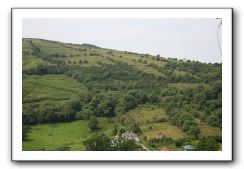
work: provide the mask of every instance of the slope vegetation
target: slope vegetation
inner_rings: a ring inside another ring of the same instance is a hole
[[[23,150],[97,150],[88,143],[102,138],[107,141],[115,136],[121,137],[122,132],[131,131],[136,133],[141,144],[149,150],[183,150],[183,145],[191,145],[198,150],[221,150],[222,108],[222,64],[217,63],[213,64],[202,63],[197,61],[183,60],[130,52],[102,48],[88,44],[72,44],[40,39],[22,39],[23,48],[22,52],[23,68]],[[126,146],[122,144],[123,150],[132,150],[141,149],[140,145],[129,141]],[[108,150],[108,145],[101,141],[101,150]]]

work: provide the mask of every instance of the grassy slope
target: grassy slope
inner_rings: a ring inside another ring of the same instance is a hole
[[[144,105],[146,106],[141,106],[135,109],[128,112],[128,116],[134,119],[141,127],[143,135],[141,137],[147,136],[145,137],[150,138],[158,138],[162,136],[171,137],[174,139],[181,138],[185,136],[185,134],[177,127],[173,126],[167,122],[156,122],[154,121],[160,118],[167,118],[167,116],[165,110],[156,106]]]
[[[81,45],[70,45],[57,42],[52,42],[44,40],[36,39],[23,39],[23,50],[28,52],[30,47],[29,42],[32,40],[33,43],[40,48],[43,53],[44,54],[48,55],[49,54],[63,54],[67,56],[67,57],[62,60],[64,60],[69,64],[74,64],[74,60],[78,65],[79,60],[83,60],[81,61],[87,60],[89,64],[82,64],[81,66],[85,67],[90,66],[100,66],[97,62],[97,61],[101,61],[103,63],[108,63],[112,64],[112,63],[111,59],[120,61],[125,62],[134,67],[144,72],[153,74],[157,76],[163,76],[162,73],[155,69],[148,66],[148,64],[152,63],[162,67],[164,66],[165,62],[157,62],[156,60],[152,60],[152,56],[143,57],[142,61],[147,61],[147,64],[137,62],[140,58],[141,60],[140,54],[137,54],[127,53],[120,51],[113,51],[112,50],[113,55],[107,53],[112,51],[111,50],[107,49],[97,48],[93,48],[85,47]],[[32,57],[28,62],[30,65],[32,62],[36,63],[38,58],[34,57]],[[90,53],[97,53],[100,55],[98,56],[89,56]],[[25,63],[24,68],[28,68],[27,63]],[[80,50],[86,49],[86,51],[81,51],[77,49],[82,49]],[[68,63],[68,61],[70,61],[73,63]]]
[[[71,99],[77,96],[78,95],[76,94],[81,92],[86,91],[86,88],[76,81],[64,75],[45,75],[41,76],[31,75],[27,75],[23,80],[23,93],[25,93],[24,100],[25,102],[25,99],[28,103],[30,99],[32,103],[36,100],[40,101],[59,101]]]
[[[167,117],[165,110],[156,106],[146,105],[145,106],[141,106],[132,110],[128,112],[128,116],[129,116],[134,119],[137,123],[144,125],[144,124],[153,123],[154,120],[159,118],[166,117]]]
[[[113,61],[119,61],[124,62],[142,71],[158,76],[164,77],[165,75],[154,68],[150,67],[149,64],[155,64],[163,69],[166,62],[153,60],[151,55],[140,57],[143,55],[119,51],[113,51],[108,49],[96,48],[83,45],[73,45],[36,39],[32,39],[33,43],[40,48],[42,52],[48,55],[57,53],[60,54],[64,54],[68,57],[62,59],[68,64],[75,64],[83,67],[100,66],[98,62],[113,64]],[[82,141],[91,135],[90,131],[87,127],[87,121],[74,121],[76,122],[52,124],[42,124],[33,126],[28,136],[28,141],[23,142],[23,150],[31,150],[50,149],[57,148],[67,143],[71,148],[71,150],[83,150]],[[87,90],[82,84],[64,75],[55,75],[33,76],[29,75],[23,78],[23,90],[25,94],[24,100],[32,100],[30,104],[35,104],[34,100],[38,100],[38,104],[46,102],[62,102],[77,97],[77,94]],[[181,138],[186,135],[177,127],[171,125],[167,122],[162,122],[158,123],[154,122],[155,119],[163,117],[167,117],[164,109],[153,106],[145,105],[130,111],[128,115],[134,119],[140,124],[143,134],[141,137],[146,136],[149,138],[156,138],[163,135],[174,138]],[[23,39],[23,52],[26,52],[23,56],[23,69],[29,69],[41,64],[51,64],[32,55],[30,51],[30,39]],[[99,124],[100,130],[95,132],[103,132],[110,134],[115,123],[115,119],[99,118]],[[217,135],[221,134],[221,130],[217,128],[214,128],[202,123],[199,123],[202,135]],[[168,84],[168,85],[179,90],[187,88],[193,88],[199,84],[176,83]],[[185,76],[185,71],[174,71],[177,76]],[[90,56],[91,51],[99,54],[99,56]],[[80,59],[84,62],[86,59],[88,64],[79,64]],[[139,58],[148,63],[138,62]],[[112,51],[113,54],[108,54]]]
[[[87,121],[75,121],[73,122],[68,123],[50,124],[40,124],[32,126],[31,132],[29,133],[28,134],[28,140],[23,142],[23,150],[49,150],[61,147],[65,144],[69,145],[71,148],[71,150],[84,150],[82,143],[90,134],[90,132],[87,126]]]

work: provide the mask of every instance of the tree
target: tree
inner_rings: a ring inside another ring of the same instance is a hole
[[[115,98],[111,97],[107,97],[103,98],[103,99],[98,106],[100,109],[101,114],[97,114],[100,116],[105,116],[110,117],[115,115],[115,107],[117,102]]]
[[[85,104],[87,104],[91,101],[92,97],[92,96],[89,92],[85,92],[85,93],[80,94],[80,101]]]
[[[138,124],[134,123],[129,127],[129,130],[134,132],[135,133],[140,134],[141,132],[141,130]]]
[[[72,100],[71,103],[71,108],[75,111],[73,112],[77,112],[81,110],[81,104],[79,100]]]
[[[182,126],[182,130],[185,132],[189,130],[189,129],[193,124],[191,120],[185,120]]]
[[[127,111],[136,107],[137,107],[137,104],[133,101],[129,101],[125,103],[125,111]]]
[[[207,101],[207,96],[205,91],[202,91],[193,95],[193,102],[197,103],[201,105],[205,105],[206,99]]]
[[[48,74],[48,70],[46,66],[44,65],[39,65],[35,68],[33,68],[33,73],[36,74],[41,75]]]
[[[218,151],[220,147],[218,143],[218,140],[213,137],[203,137],[205,138],[201,139],[196,148],[196,150],[201,151]]]
[[[102,62],[100,61],[95,62],[99,65],[102,65]]]
[[[33,44],[32,49],[32,55],[36,55],[40,54],[41,51],[39,47],[35,46],[34,45],[33,43],[32,46]]]
[[[104,134],[99,134],[101,135],[95,135],[88,139],[83,142],[85,147],[87,151],[110,151],[111,149],[111,140],[108,136]]]
[[[160,55],[158,55],[160,54],[156,55],[156,60],[159,61],[160,59]]]
[[[143,151],[144,149],[141,145],[136,142],[135,140],[131,139],[126,140],[126,139],[119,138],[118,142],[117,143],[117,144],[112,147],[111,146],[112,151]]]
[[[188,131],[189,134],[194,137],[197,138],[200,133],[200,129],[196,126],[190,126],[189,130]]]
[[[70,121],[75,119],[75,115],[76,113],[72,107],[73,106],[69,103],[67,103],[63,105],[62,111],[57,113],[58,117],[57,118],[61,121]]]
[[[184,142],[183,139],[177,139],[176,141],[175,139],[175,144],[177,147],[181,147],[182,146]]]
[[[88,127],[93,131],[97,129],[97,126],[98,122],[95,116],[91,116],[89,119],[88,123]]]
[[[89,120],[89,118],[92,114],[92,111],[87,107],[89,106],[84,105],[86,106],[83,106],[82,110],[76,113],[75,119]]]
[[[25,141],[27,140],[27,135],[31,129],[31,127],[26,125],[23,125],[22,128],[22,140]]]
[[[116,124],[113,126],[112,135],[117,135],[117,134],[119,130],[118,129],[118,125]]]
[[[142,59],[140,59],[142,58],[138,59],[138,62],[142,63]]]

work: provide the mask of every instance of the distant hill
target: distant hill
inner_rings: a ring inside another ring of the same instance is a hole
[[[189,144],[198,150],[221,150],[222,112],[222,63],[208,64],[195,61],[174,59],[157,55],[143,54],[102,48],[89,44],[74,44],[40,39],[24,38],[22,42],[23,72],[23,126],[30,126],[40,124],[41,130],[45,133],[56,129],[49,126],[45,126],[44,123],[59,123],[80,120],[83,126],[87,126],[83,131],[83,139],[88,139],[90,134],[94,135],[104,133],[110,137],[124,131],[132,131],[138,134],[140,141],[150,150],[170,149],[175,150],[183,150],[182,145]],[[44,149],[48,150],[69,148],[61,145],[67,142],[68,131],[60,127],[63,133],[63,143],[59,142],[50,144],[44,135],[38,135],[37,130],[24,130],[26,140],[34,140],[29,142],[24,140],[23,149],[28,150]],[[88,149],[85,141],[82,146],[76,135],[68,136],[75,139],[68,147],[72,150],[81,150]],[[87,123],[91,117],[97,119],[98,126],[93,127],[91,132]],[[72,131],[77,131],[78,122],[72,122]],[[41,145],[35,138],[43,141]],[[29,136],[25,133],[32,131]],[[67,128],[69,125],[64,124]]]

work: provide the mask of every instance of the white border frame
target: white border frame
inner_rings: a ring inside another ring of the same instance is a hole
[[[232,9],[180,9],[142,8],[108,8],[58,9],[25,9],[17,8],[12,10],[12,160],[15,161],[232,161]],[[144,151],[140,152],[136,151],[132,151],[128,152],[124,151],[46,151],[22,151],[22,18],[222,18],[222,92],[222,151]]]

